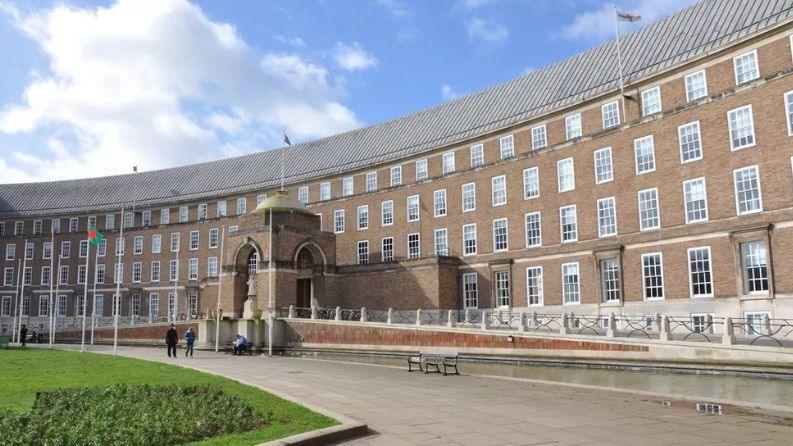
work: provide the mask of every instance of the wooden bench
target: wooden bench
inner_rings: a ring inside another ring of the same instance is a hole
[[[450,369],[454,369],[454,374],[459,375],[458,366],[458,360],[459,354],[455,351],[423,351],[416,355],[412,355],[407,357],[408,365],[408,372],[415,371],[411,367],[415,364],[419,366],[419,371],[424,371],[426,375],[433,367],[435,373],[443,373],[445,377]],[[442,366],[443,371],[440,370]]]
[[[247,343],[243,348],[242,354],[244,355],[246,353],[250,356],[254,355],[253,354],[253,345],[251,342],[247,342]],[[231,342],[226,345],[224,352],[227,354],[233,354],[234,352],[234,347],[233,342]]]

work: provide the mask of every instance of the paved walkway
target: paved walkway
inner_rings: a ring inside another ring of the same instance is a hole
[[[622,393],[472,376],[424,375],[390,367],[279,357],[237,357],[200,351],[193,359],[168,360],[164,349],[120,347],[118,352],[125,356],[179,364],[241,380],[367,423],[373,432],[371,436],[350,442],[356,445],[430,445],[451,444],[484,446],[491,445],[643,445],[780,445],[793,443],[793,427],[767,423],[754,416],[709,416],[697,414],[693,409],[663,406],[650,398]],[[93,347],[94,351],[108,352],[109,347]]]

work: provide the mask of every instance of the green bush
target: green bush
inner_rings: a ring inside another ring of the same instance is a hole
[[[172,445],[256,429],[271,423],[272,415],[259,413],[244,400],[208,386],[182,386],[117,385],[107,388],[89,388],[69,389],[37,394],[33,409],[25,413],[6,412],[0,415],[0,443],[7,445],[77,446],[98,445],[124,445],[147,446]]]

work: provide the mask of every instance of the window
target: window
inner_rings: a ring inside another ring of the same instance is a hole
[[[643,116],[648,116],[662,111],[661,96],[660,91],[660,87],[655,87],[651,89],[646,90],[641,93],[642,106]]]
[[[477,252],[477,243],[476,228],[476,224],[467,224],[463,226],[463,255],[475,255]]]
[[[170,266],[169,273],[170,271],[169,280],[172,281],[178,281],[179,271],[179,264],[178,260],[171,260],[170,262]]]
[[[621,293],[619,259],[606,259],[600,261],[601,277],[601,281],[603,292],[603,298],[604,302],[616,302],[620,301]]]
[[[502,251],[506,251],[508,248],[508,227],[506,217],[505,218],[493,220],[492,227],[493,225],[493,244],[495,252]]]
[[[758,166],[752,166],[744,168],[733,170],[734,180],[735,195],[737,214],[742,215],[750,214],[758,212],[762,212],[762,201],[761,190],[759,180],[759,170]]]
[[[25,267],[23,273],[23,284],[26,285],[32,285],[32,267]]]
[[[704,69],[699,71],[685,76],[686,97],[687,101],[694,101],[708,95],[707,88],[706,73]]]
[[[473,168],[484,165],[484,161],[483,146],[482,144],[478,144],[470,147],[470,164],[471,168]]]
[[[728,112],[728,120],[731,144],[732,151],[755,146],[755,138],[752,107],[750,104],[746,106],[732,110]]]
[[[175,316],[177,301],[177,297],[176,293],[170,292],[168,294],[168,312],[169,318],[170,318],[172,314],[174,318]]]
[[[176,252],[180,250],[180,233],[172,233],[170,236],[170,251],[172,252]]]
[[[143,236],[135,236],[133,239],[133,246],[134,254],[138,255],[143,253]],[[82,241],[81,243],[81,252],[82,250]]]
[[[468,212],[476,210],[476,192],[475,183],[466,183],[461,186],[462,204],[462,212]]]
[[[509,272],[505,271],[496,271],[494,275],[496,306],[499,307],[507,307],[511,306]]]
[[[377,172],[369,172],[365,174],[366,186],[366,190],[367,192],[376,191],[377,189]]]
[[[752,294],[766,294],[769,289],[767,263],[767,255],[766,242],[763,240],[740,243],[741,262],[743,289],[743,294],[747,295]]]
[[[561,239],[562,243],[577,242],[577,218],[576,205],[571,205],[569,206],[560,207],[560,221]]]
[[[434,204],[434,217],[440,217],[447,215],[446,191],[445,189],[439,190],[433,192]]]
[[[353,195],[354,191],[354,182],[353,177],[347,177],[343,178],[343,190],[342,195],[345,196],[349,196]]]
[[[131,312],[133,316],[140,316],[141,304],[140,294],[133,294],[131,300]]]
[[[576,138],[582,136],[581,117],[580,113],[575,115],[566,117],[565,121],[566,139],[568,140]]]
[[[639,215],[640,225],[640,230],[643,231],[657,229],[660,227],[659,205],[657,194],[657,188],[643,190],[638,192]]]
[[[541,225],[541,216],[539,211],[525,214],[525,222],[526,244],[526,248],[534,247],[542,246]]]
[[[114,276],[114,283],[123,283],[123,279],[124,265],[123,263],[115,263]]]
[[[160,214],[160,224],[162,225],[169,224],[170,220],[170,210],[168,209],[161,209]],[[111,229],[113,228],[108,228]]]
[[[187,222],[189,217],[189,207],[187,206],[180,206],[179,209],[179,222],[182,223]]]
[[[614,101],[609,103],[602,105],[601,109],[602,113],[603,128],[604,130],[612,128],[617,126],[620,124],[619,103],[618,101]]]
[[[48,285],[50,284],[51,276],[51,270],[49,266],[43,266],[41,270],[41,285]]]
[[[394,218],[393,209],[393,200],[389,200],[381,203],[381,226],[389,226],[393,224],[393,216]]]
[[[216,216],[219,218],[226,217],[227,215],[227,202],[224,200],[222,200],[217,202],[217,211]]]
[[[57,296],[57,316],[61,317],[65,317],[67,313],[67,296],[65,295],[61,295]]]
[[[557,170],[558,192],[565,192],[575,189],[574,168],[574,163],[573,158],[567,158],[557,162]]]
[[[662,253],[649,253],[641,256],[642,261],[643,295],[645,300],[664,299],[663,276]]]
[[[2,303],[0,306],[0,316],[11,316],[11,297],[9,296],[4,296],[2,299]]]
[[[415,259],[420,257],[420,234],[416,233],[408,234],[408,259]]]
[[[42,221],[40,220],[34,220],[33,225],[33,233],[34,235],[38,235],[42,233]]]
[[[577,261],[573,263],[566,263],[561,265],[562,273],[563,297],[563,304],[576,304],[580,303],[579,271],[579,265]]]
[[[708,215],[706,185],[704,177],[695,179],[689,180],[683,182],[684,201],[685,205],[686,219],[686,224],[708,221]]]
[[[414,195],[407,198],[407,221],[410,222],[418,221],[420,218],[420,210],[419,195]]]
[[[160,280],[161,271],[160,266],[160,262],[158,261],[154,261],[152,262],[151,263],[151,267],[150,278],[151,282],[159,282]]]
[[[210,228],[209,231],[209,237],[208,247],[211,248],[217,248],[218,246],[218,228]]]
[[[392,187],[402,185],[402,166],[395,166],[390,168],[390,184]]]
[[[537,266],[535,267],[527,267],[526,272],[527,302],[529,306],[539,306],[543,305],[543,272],[542,267]]]
[[[142,263],[140,262],[134,262],[133,264],[132,277],[132,281],[136,283],[141,282],[142,278]]]
[[[99,264],[96,266],[95,273],[95,282],[99,284],[104,284],[105,282],[105,265],[103,264]]]
[[[159,293],[150,293],[149,300],[149,315],[152,317],[158,317],[159,313]]]
[[[368,216],[369,214],[368,209],[368,205],[357,206],[357,230],[363,230],[368,229],[368,220],[369,222]]]
[[[41,295],[40,297],[39,295],[39,316],[47,316],[49,313],[49,297],[45,295]]]
[[[309,201],[309,190],[308,186],[303,186],[298,189],[298,199],[300,203],[307,204]]]
[[[0,236],[6,235],[5,234],[5,222],[0,222]]]
[[[713,284],[711,270],[711,251],[709,247],[688,248],[688,268],[689,272],[691,297],[713,297]]]
[[[615,236],[617,233],[617,223],[615,207],[615,197],[609,197],[601,199],[597,200],[598,214],[598,231],[599,237]]]
[[[455,170],[455,163],[454,152],[447,152],[442,155],[442,168],[443,174],[453,173]]]
[[[343,233],[345,230],[345,209],[339,210],[334,210],[334,233]]]
[[[200,220],[206,220],[208,217],[208,204],[204,203],[202,203],[197,205],[197,218]]]
[[[463,285],[463,304],[464,308],[478,308],[478,278],[477,273],[473,272],[471,273],[464,273],[462,277]]]
[[[612,151],[610,147],[601,149],[594,151],[594,157],[596,180],[596,184],[599,184],[612,181],[613,177]]]
[[[547,147],[546,125],[542,125],[531,129],[532,141],[532,150],[538,150]]]
[[[393,237],[385,237],[381,239],[381,258],[382,262],[392,262],[394,259],[394,248]]]
[[[197,313],[198,297],[196,292],[195,291],[191,291],[188,295],[188,299],[187,303],[188,307],[188,314],[193,315],[193,316]]]
[[[540,193],[539,184],[539,174],[538,167],[531,167],[523,170],[523,177],[524,199],[538,198]]]
[[[635,162],[637,175],[655,171],[654,144],[654,140],[652,135],[634,140]]]
[[[15,256],[16,246],[15,244],[7,244],[6,247],[6,253],[5,258],[7,261],[11,261],[15,260]]]
[[[72,233],[78,232],[79,224],[79,218],[74,217],[69,219],[69,232]],[[126,214],[125,216],[125,221],[126,219]]]
[[[152,237],[152,245],[151,249],[152,253],[157,254],[161,253],[161,235],[159,234],[154,234]]]
[[[701,159],[702,157],[701,139],[699,121],[686,124],[678,127],[679,143],[680,147],[681,163],[684,163]]]
[[[234,233],[238,232],[239,227],[236,225],[231,225],[233,226],[229,226],[228,231],[230,233]]]
[[[242,215],[246,213],[247,211],[247,198],[245,197],[240,197],[242,198],[237,198],[236,202],[237,206],[237,215]]]
[[[30,313],[30,298],[29,296],[25,296],[23,297],[22,306],[22,310],[23,316],[28,316]]]
[[[43,247],[42,254],[42,258],[46,260],[51,259],[52,257],[52,251],[53,247],[52,242],[44,242]]]
[[[759,78],[759,72],[757,60],[757,51],[754,50],[738,56],[733,59],[736,85],[739,85],[753,80]]]
[[[199,238],[199,231],[195,230],[190,232],[189,237],[190,237],[189,242],[190,243],[189,248],[191,250],[198,250],[200,241]]]
[[[192,258],[188,260],[188,280],[197,280],[198,276],[199,262],[197,258]]]
[[[107,239],[103,239],[98,243],[97,248],[97,255],[100,257],[105,257],[106,255],[107,243]]]
[[[793,91],[784,94],[786,115],[788,132],[788,136],[793,136]],[[1,231],[0,235],[2,235]]]
[[[415,165],[416,173],[416,181],[420,181],[424,180],[428,178],[428,163],[426,159],[416,161]]]
[[[498,206],[506,204],[507,200],[506,179],[504,175],[499,176],[491,178],[491,194],[492,206]]]
[[[143,211],[142,214],[142,226],[147,227],[151,226],[151,211]]]
[[[331,186],[330,182],[322,182],[320,185],[320,198],[319,196],[320,201],[323,201],[330,200],[331,196]]]
[[[443,228],[434,230],[434,236],[435,256],[445,256],[449,255],[448,248],[448,233],[446,228]]]
[[[68,284],[69,274],[69,267],[67,266],[61,266],[59,272],[59,284],[64,285]]]
[[[4,286],[13,286],[14,284],[14,268],[12,267],[8,267],[4,269],[4,283],[3,281]]]
[[[82,240],[79,242],[78,253],[79,258],[86,258],[88,253],[88,240]],[[32,258],[33,250],[32,252],[33,247],[31,245],[30,247],[29,256],[26,248],[26,258]]]
[[[57,234],[61,233],[60,232],[61,224],[60,226],[61,220],[59,219],[52,219],[51,222],[51,232]],[[112,229],[112,228],[113,227],[109,228]]]
[[[267,194],[263,193],[262,194],[258,194],[256,198],[256,205],[257,207],[267,199]]]
[[[500,148],[500,158],[505,159],[510,158],[514,156],[514,139],[513,135],[508,135],[500,138],[499,142]]]
[[[217,278],[218,276],[218,258],[216,257],[210,257],[208,258],[207,267],[207,277],[213,278]]]

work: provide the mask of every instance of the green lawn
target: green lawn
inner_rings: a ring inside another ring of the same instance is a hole
[[[247,445],[260,443],[307,431],[338,424],[332,419],[253,387],[247,386],[232,380],[185,368],[153,362],[100,354],[34,349],[18,350],[0,350],[0,410],[25,411],[32,407],[36,392],[72,387],[104,387],[119,383],[135,384],[146,383],[156,385],[168,384],[211,385],[221,389],[226,393],[241,396],[263,414],[271,411],[276,422],[266,427],[249,432],[219,437],[196,443],[202,445]]]

